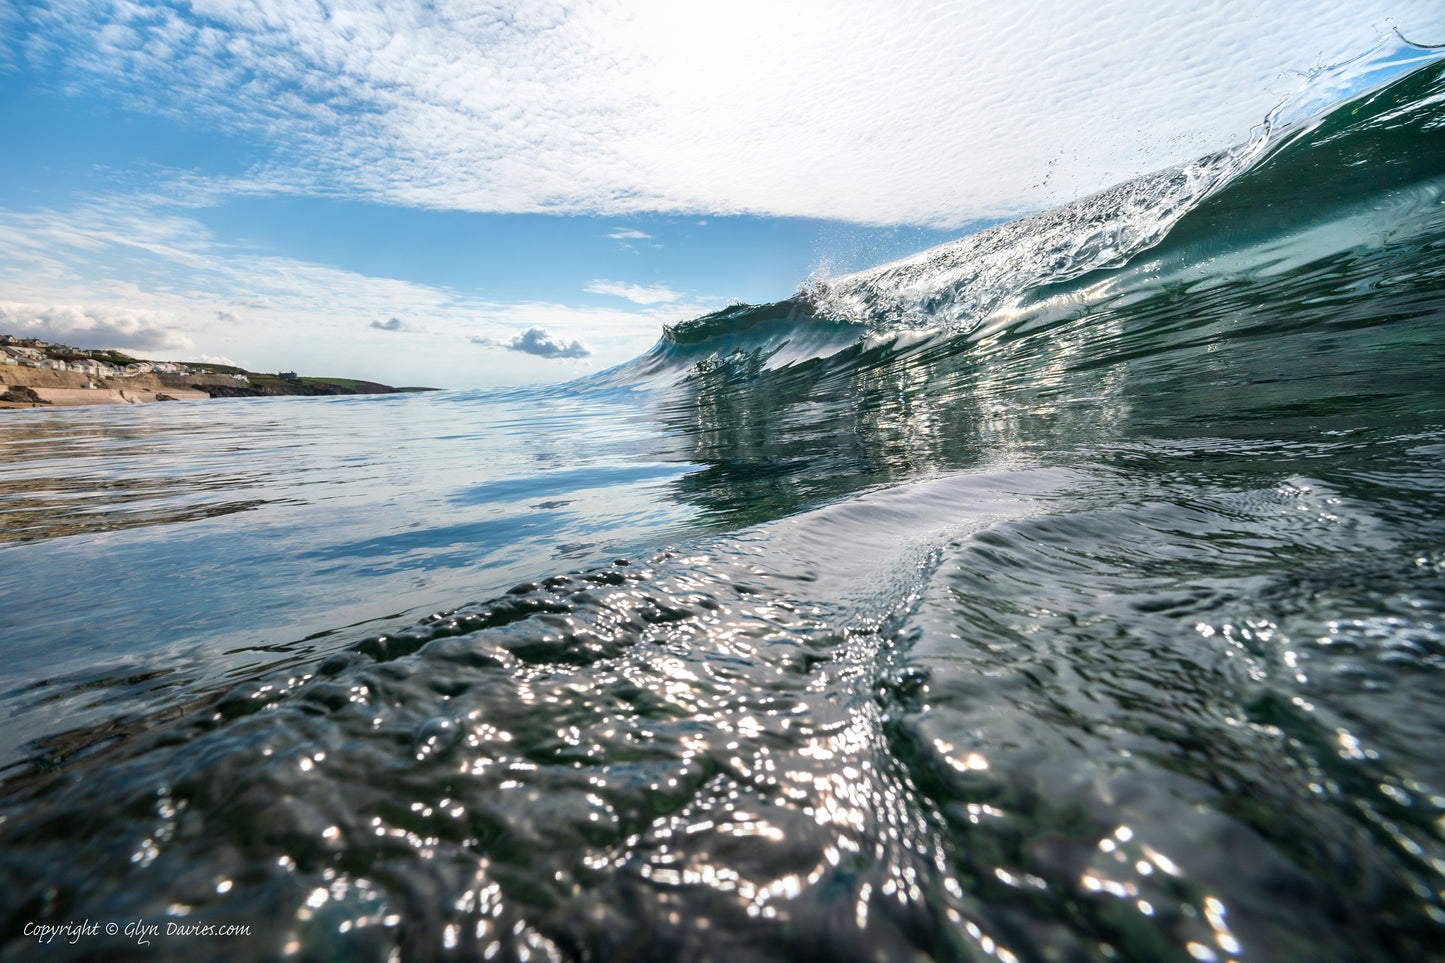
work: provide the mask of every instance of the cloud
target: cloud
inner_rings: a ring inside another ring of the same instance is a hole
[[[586,292],[617,296],[642,305],[676,302],[683,295],[662,285],[642,286],[635,284],[602,280],[594,280],[585,287]]]
[[[1445,40],[1445,8],[1436,0],[1362,0],[1321,13],[1315,0],[1194,0],[1162,5],[1133,0],[1042,3],[1023,21],[1015,4],[881,4],[868,0],[735,0],[725,4],[592,0],[552,6],[509,0],[481,5],[354,0],[276,5],[230,0],[176,4],[35,0],[21,11],[28,69],[44,71],[53,86],[242,137],[261,164],[231,187],[327,194],[407,206],[492,212],[757,214],[950,227],[1051,204],[1239,141],[1301,80],[1297,72],[1362,52],[1393,20],[1412,38]]]
[[[397,332],[412,331],[411,327],[397,317],[393,316],[384,322],[374,320],[370,323],[370,327],[379,330],[393,332]]]
[[[239,319],[234,313],[227,311],[217,311],[216,314],[217,319],[224,322],[232,324],[238,323]]]
[[[108,308],[73,304],[48,306],[0,301],[0,332],[86,348],[123,348],[141,350],[173,350],[188,348],[192,341],[168,325],[166,319],[145,311],[120,311]]]
[[[608,238],[619,240],[650,240],[652,235],[646,233],[636,229],[619,229],[613,233],[607,235]]]
[[[507,341],[483,337],[473,337],[469,339],[472,343],[489,347],[497,347],[551,359],[579,359],[589,357],[592,352],[581,340],[567,340],[553,335],[542,327],[533,327]]]

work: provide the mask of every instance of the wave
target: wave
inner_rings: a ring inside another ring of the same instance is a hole
[[[1438,180],[1445,168],[1441,129],[1445,124],[1445,51],[1405,42],[1316,73],[1300,91],[1276,108],[1243,144],[1133,180],[1061,207],[1016,219],[894,262],[839,278],[809,280],[793,298],[767,305],[735,305],[667,329],[651,352],[599,379],[609,385],[671,381],[720,369],[761,373],[888,341],[905,348],[926,337],[971,340],[1006,330],[1048,302],[1077,313],[1092,297],[1119,295],[1123,269],[1148,258],[1152,277],[1234,253],[1233,270],[1248,270],[1248,260],[1272,257],[1269,241],[1363,210],[1385,210],[1367,237],[1407,228],[1412,212],[1391,201]]]

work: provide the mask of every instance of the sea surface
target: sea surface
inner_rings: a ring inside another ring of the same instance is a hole
[[[738,305],[672,328],[636,362],[561,386],[389,396],[252,399],[5,413],[0,441],[0,959],[581,960],[1419,961],[1445,959],[1445,66],[1436,50],[1380,50],[1335,82],[1346,98],[1288,104],[1245,144],[867,272],[819,281],[777,305]]]

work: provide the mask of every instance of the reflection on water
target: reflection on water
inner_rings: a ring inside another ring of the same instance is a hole
[[[228,404],[226,428],[198,420],[212,405],[147,412],[50,413],[13,431],[7,476],[55,499],[65,457],[83,466],[73,478],[128,478],[144,496],[92,506],[96,518],[145,511],[166,523],[29,536],[2,549],[36,571],[130,562],[129,581],[51,582],[51,606],[6,615],[32,621],[12,664],[45,684],[8,693],[61,770],[10,777],[0,874],[19,900],[3,925],[18,955],[22,921],[72,915],[253,925],[245,942],[166,944],[160,954],[382,959],[457,954],[492,959],[1066,959],[1427,958],[1443,929],[1445,774],[1431,749],[1445,732],[1434,691],[1444,660],[1441,491],[1440,297],[1422,280],[1371,295],[1383,322],[1361,327],[1339,293],[1365,256],[1347,252],[1278,278],[1243,276],[1187,293],[1169,280],[1099,286],[971,343],[875,344],[781,370],[724,360],[651,396],[619,389],[287,404],[294,431],[253,401]],[[95,438],[64,457],[44,448],[44,430],[60,418],[96,419]],[[55,616],[67,589],[109,623]],[[296,620],[289,634],[259,642],[268,605]],[[124,950],[123,940],[44,949],[49,958]],[[625,540],[678,543],[599,566]],[[208,520],[185,512],[250,500],[254,509]],[[180,573],[210,552],[239,573]],[[256,642],[183,648],[231,633]]]
[[[657,495],[688,467],[656,432],[630,422],[631,406],[558,392],[522,396],[502,392],[238,401],[19,412],[0,423],[0,517],[0,587],[8,600],[0,615],[10,682],[0,706],[24,720],[6,732],[0,764],[15,763],[20,743],[71,726],[181,703],[269,666],[305,663],[337,646],[336,631],[497,592],[540,569],[596,562],[688,527],[688,514]],[[139,688],[129,680],[159,673],[167,679]]]
[[[372,637],[313,668],[240,687],[180,728],[138,737],[124,756],[81,782],[34,782],[50,804],[13,809],[1,829],[10,839],[67,836],[99,793],[114,810],[112,827],[46,873],[62,892],[105,916],[231,920],[240,891],[257,926],[248,953],[382,959],[394,945],[410,956],[448,945],[470,955],[615,957],[642,950],[655,959],[723,955],[786,959],[815,953],[841,959],[911,956],[921,944],[945,953],[959,935],[936,914],[962,897],[959,882],[947,875],[938,822],[919,802],[907,770],[891,755],[874,686],[893,633],[892,606],[917,590],[932,555],[898,548],[899,525],[930,535],[939,509],[968,495],[980,520],[1018,509],[1017,494],[1000,500],[987,483],[970,481],[822,513],[819,524],[693,544],[693,551],[520,584],[494,602],[439,614],[411,630]],[[844,552],[821,545],[857,515],[892,517],[895,530],[856,537]],[[36,864],[0,858],[9,879],[22,883]],[[20,914],[55,913],[38,894]],[[121,838],[128,856],[112,863],[104,856]],[[138,882],[174,879],[164,890]],[[820,583],[834,603],[815,601]],[[956,513],[950,531],[971,524]]]

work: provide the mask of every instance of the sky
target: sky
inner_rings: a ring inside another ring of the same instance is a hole
[[[0,332],[125,351],[144,358],[227,361],[255,370],[366,378],[398,385],[461,387],[569,379],[628,360],[655,343],[663,326],[738,302],[785,299],[807,280],[861,269],[1242,141],[1268,114],[1316,73],[1402,35],[1421,43],[1445,43],[1445,4],[1426,2],[1251,0],[964,2],[610,2],[606,0],[0,0]]]

